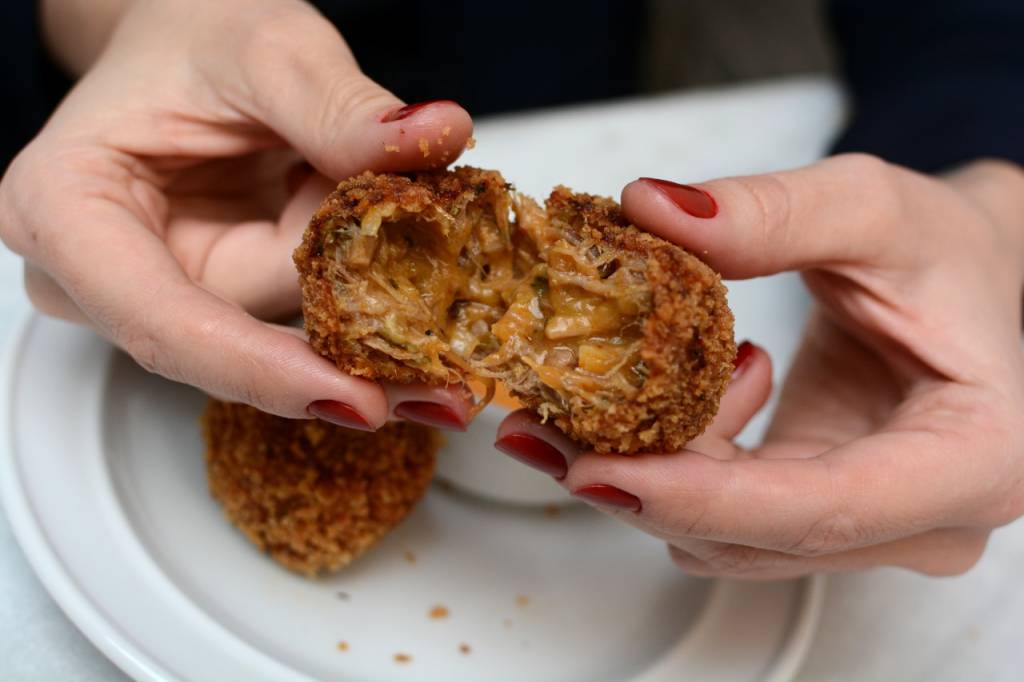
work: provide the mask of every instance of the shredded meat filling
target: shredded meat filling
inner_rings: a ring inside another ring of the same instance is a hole
[[[337,300],[346,305],[353,323],[346,332],[368,346],[448,382],[457,382],[465,372],[484,381],[488,390],[478,409],[492,396],[494,380],[505,381],[512,393],[540,390],[546,398],[542,416],[566,411],[569,396],[578,395],[599,403],[604,392],[629,398],[643,382],[645,371],[641,356],[642,318],[651,312],[651,293],[645,275],[645,262],[636,254],[618,251],[578,233],[573,227],[547,215],[532,199],[510,193],[506,202],[491,206],[471,201],[447,213],[435,207],[429,212],[406,214],[394,204],[381,204],[365,215],[360,224],[329,224],[324,233],[324,250],[335,252],[331,275]]]

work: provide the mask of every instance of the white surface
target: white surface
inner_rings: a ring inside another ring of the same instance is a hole
[[[479,128],[479,147],[465,158],[466,162],[485,166],[501,153],[501,168],[521,189],[541,196],[557,181],[585,190],[615,195],[620,184],[639,175],[662,175],[686,182],[722,174],[759,171],[805,163],[823,151],[841,116],[836,89],[819,81],[798,81],[684,96],[514,118]],[[821,627],[799,680],[1018,680],[1021,667],[1020,634],[1024,629],[1024,584],[1017,578],[1024,561],[1024,525],[1019,523],[995,533],[986,557],[969,575],[954,579],[935,580],[891,569],[831,578]],[[124,679],[120,672],[83,638],[45,593],[12,538],[8,525],[0,518],[0,679],[22,681],[80,680],[84,682]],[[20,291],[20,262],[0,247],[0,341],[8,341],[13,318],[27,307]],[[603,177],[591,171],[599,164],[614,164],[615,175]],[[737,312],[742,327],[748,314],[772,315],[771,308],[759,311]],[[76,420],[76,411],[52,414],[52,420]],[[539,156],[547,167],[543,173],[531,173]]]
[[[449,682],[505,681],[670,682],[681,679],[729,682],[787,679],[808,649],[820,610],[822,580],[767,583],[715,582],[686,577],[672,566],[661,543],[582,505],[553,517],[540,510],[506,506],[434,487],[413,513],[368,556],[338,576],[312,581],[286,572],[258,552],[227,523],[207,491],[197,418],[207,398],[197,391],[150,375],[85,329],[33,315],[17,336],[6,364],[1,412],[9,447],[0,458],[5,510],[22,546],[45,586],[85,634],[130,676],[153,682],[224,680],[255,682],[438,680]],[[429,609],[440,602],[452,611],[444,622],[427,618]],[[396,651],[413,656],[409,665],[395,664]],[[460,641],[473,647],[469,656],[458,651]],[[336,649],[340,639],[350,644],[346,653]]]

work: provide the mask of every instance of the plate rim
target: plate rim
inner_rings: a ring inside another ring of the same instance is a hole
[[[21,482],[14,446],[14,397],[15,385],[13,380],[19,368],[18,363],[30,330],[40,317],[36,311],[23,312],[13,326],[0,368],[0,381],[4,382],[0,395],[0,417],[7,426],[0,450],[0,500],[16,541],[33,571],[51,598],[74,625],[101,653],[132,679],[156,682],[177,682],[173,676],[137,646],[89,599],[56,553],[33,510]]]
[[[46,592],[78,630],[109,660],[132,679],[150,682],[182,682],[125,634],[81,588],[72,572],[58,556],[32,506],[21,483],[14,441],[15,376],[19,368],[18,362],[32,328],[43,316],[31,309],[19,314],[12,325],[7,344],[0,359],[0,418],[8,427],[0,443],[0,500],[17,544]],[[763,678],[763,682],[785,682],[793,679],[806,659],[815,636],[823,607],[826,583],[824,573],[799,578],[799,603],[785,640]]]

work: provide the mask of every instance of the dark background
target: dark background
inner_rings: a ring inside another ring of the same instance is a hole
[[[1024,162],[1024,0],[633,0],[483,2],[412,0],[322,0],[313,3],[342,31],[365,72],[408,102],[451,97],[477,115],[798,74],[833,73],[844,79],[851,93],[851,124],[836,144],[836,151],[868,151],[921,170],[936,171],[979,156],[998,156]],[[34,1],[18,0],[0,6],[2,77],[9,102],[0,109],[0,167],[4,167],[37,130],[72,82],[49,60],[40,40]]]

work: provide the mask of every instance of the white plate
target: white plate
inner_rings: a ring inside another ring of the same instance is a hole
[[[821,579],[757,584],[690,579],[672,567],[661,544],[584,507],[567,507],[556,516],[542,510],[496,503],[435,487],[408,520],[367,557],[334,578],[312,581],[289,574],[261,555],[228,524],[207,492],[197,420],[204,398],[194,390],[149,375],[87,331],[34,315],[25,321],[10,349],[0,410],[9,441],[0,450],[0,474],[7,514],[21,545],[48,590],[78,627],[126,673],[140,680],[318,680],[571,681],[780,680],[792,677],[810,644],[824,591]],[[742,319],[795,319],[777,309],[758,313],[751,297],[734,293],[734,306],[754,306]],[[793,346],[774,342],[769,323],[759,338],[785,357]],[[451,615],[442,621],[427,618],[434,604],[446,605]],[[394,662],[397,652],[413,657],[407,664]]]

